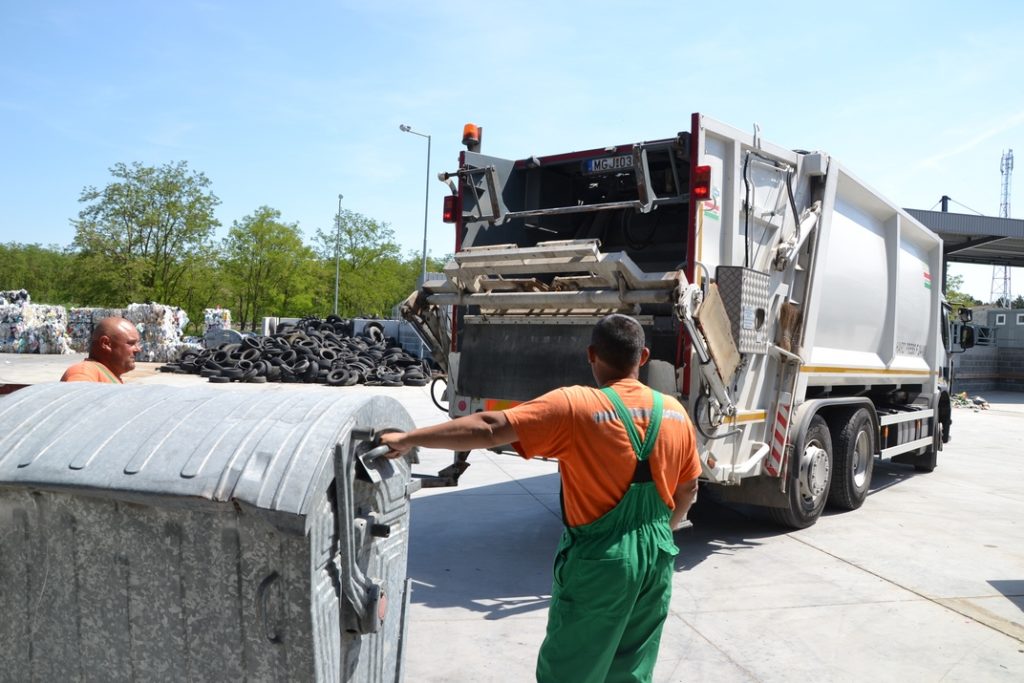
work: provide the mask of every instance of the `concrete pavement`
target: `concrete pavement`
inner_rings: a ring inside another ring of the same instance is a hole
[[[671,612],[664,633],[655,681],[1024,681],[1024,450],[1024,396],[992,393],[988,411],[955,410],[951,440],[932,474],[919,474],[904,466],[878,462],[869,498],[859,511],[827,514],[809,530],[788,531],[704,499],[692,510],[693,529],[676,534],[680,547]],[[477,451],[458,489],[424,489],[413,497],[409,576],[414,580],[406,672],[409,681],[531,681],[535,655],[543,637],[550,586],[550,565],[560,531],[556,464]],[[448,454],[424,451],[419,471],[433,472],[451,462]],[[419,425],[445,418],[431,407],[412,412]]]

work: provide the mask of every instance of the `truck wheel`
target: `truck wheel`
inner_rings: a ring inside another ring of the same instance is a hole
[[[866,498],[870,485],[873,471],[875,447],[874,425],[869,411],[865,408],[859,408],[853,412],[842,426],[835,443],[833,453],[834,468],[828,498],[829,504],[842,509],[851,510],[859,508]]]
[[[815,523],[822,512],[828,496],[832,466],[832,446],[830,434],[826,422],[821,416],[815,415],[810,422],[803,444],[795,444],[788,484],[788,500],[789,504],[787,508],[769,508],[770,517],[779,524],[796,529],[806,528]]]
[[[916,460],[913,464],[915,471],[922,473],[929,473],[934,471],[937,461],[937,444],[946,442],[945,439],[944,426],[942,422],[937,421],[934,428],[938,432],[935,436],[935,444],[924,451]]]
[[[934,428],[937,432],[933,436],[933,444],[914,452],[905,453],[892,456],[891,461],[895,463],[912,465],[915,471],[922,473],[928,473],[933,472],[937,464],[937,454],[939,446],[942,442],[943,433],[943,426],[941,422],[936,422]]]

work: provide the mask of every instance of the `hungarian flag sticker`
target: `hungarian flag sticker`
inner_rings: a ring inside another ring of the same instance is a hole
[[[931,276],[929,272],[926,271],[923,273],[924,277],[924,288],[931,289],[932,284],[931,280]]]

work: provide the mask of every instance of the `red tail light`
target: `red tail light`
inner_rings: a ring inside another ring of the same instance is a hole
[[[706,165],[696,167],[692,185],[692,199],[699,201],[707,200],[711,198],[711,166]]]
[[[456,210],[458,197],[455,195],[445,195],[443,202],[443,222],[448,223],[456,223]]]

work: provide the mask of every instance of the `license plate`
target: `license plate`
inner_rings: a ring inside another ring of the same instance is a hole
[[[622,156],[604,157],[586,160],[584,167],[585,173],[604,173],[625,170],[631,170],[633,166],[633,155],[620,155]]]

